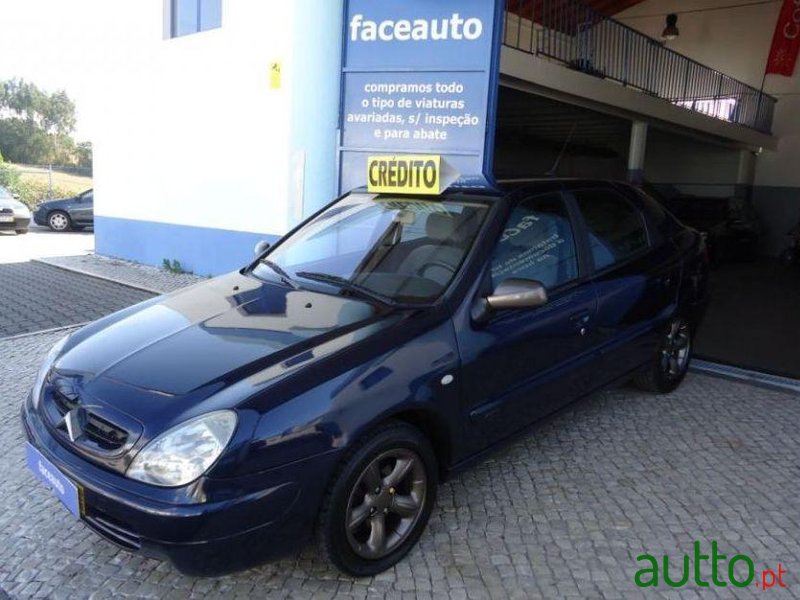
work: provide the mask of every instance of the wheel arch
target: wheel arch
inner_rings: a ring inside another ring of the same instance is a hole
[[[444,418],[432,410],[417,408],[411,408],[402,410],[389,416],[376,427],[391,421],[406,423],[418,429],[428,440],[432,446],[438,462],[439,480],[445,481],[452,458],[452,440],[449,426]]]

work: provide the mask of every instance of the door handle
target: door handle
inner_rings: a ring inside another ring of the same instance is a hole
[[[588,310],[584,310],[586,311],[581,311],[574,314],[569,317],[570,322],[574,325],[578,332],[581,336],[585,336],[587,332],[587,325],[589,321],[592,313]]]
[[[585,325],[590,319],[591,313],[589,310],[585,310],[572,314],[569,318],[570,322],[579,325]]]

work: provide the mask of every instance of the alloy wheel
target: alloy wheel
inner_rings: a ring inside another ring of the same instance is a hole
[[[345,525],[349,546],[359,557],[375,560],[386,556],[402,545],[412,532],[424,509],[428,484],[425,466],[419,455],[411,449],[398,448],[385,451],[367,465],[358,478],[348,500]]]
[[[66,215],[62,213],[53,213],[49,218],[49,224],[51,228],[57,231],[63,231],[67,229],[69,225],[69,221]]]
[[[691,349],[691,338],[690,327],[687,321],[683,319],[676,319],[671,323],[663,343],[661,358],[661,367],[665,375],[670,379],[674,379],[680,377],[687,365],[689,360]]]

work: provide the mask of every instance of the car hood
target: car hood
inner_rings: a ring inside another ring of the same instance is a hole
[[[27,206],[15,199],[0,198],[0,210],[5,209],[12,209],[16,213],[25,213],[29,212]]]
[[[90,326],[73,337],[55,364],[57,374],[80,381],[81,387],[94,396],[101,398],[113,393],[115,407],[131,414],[142,412],[135,405],[145,398],[167,399],[186,396],[204,397],[247,378],[265,383],[278,378],[307,361],[333,352],[361,337],[371,335],[385,323],[385,309],[364,301],[305,290],[296,290],[236,273],[215,279],[143,304]]]
[[[75,198],[69,197],[71,198],[62,198],[58,199],[50,200],[43,202],[38,205],[38,209],[47,209],[58,208],[66,206],[73,202]]]

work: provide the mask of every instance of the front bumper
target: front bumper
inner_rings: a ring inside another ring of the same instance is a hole
[[[14,221],[8,222],[0,222],[0,230],[7,231],[25,231],[29,229],[30,218],[15,217]]]
[[[177,499],[186,496],[177,490],[146,485],[101,468],[70,452],[51,435],[32,405],[30,395],[22,408],[22,420],[27,439],[68,478],[82,488],[82,520],[99,535],[125,549],[152,557],[169,559],[184,573],[199,575],[217,575],[248,567],[295,550],[310,536],[327,479],[320,474],[332,472],[338,453],[329,453],[260,473],[227,480],[212,480],[204,477],[191,485],[209,489],[207,502],[188,504]]]

